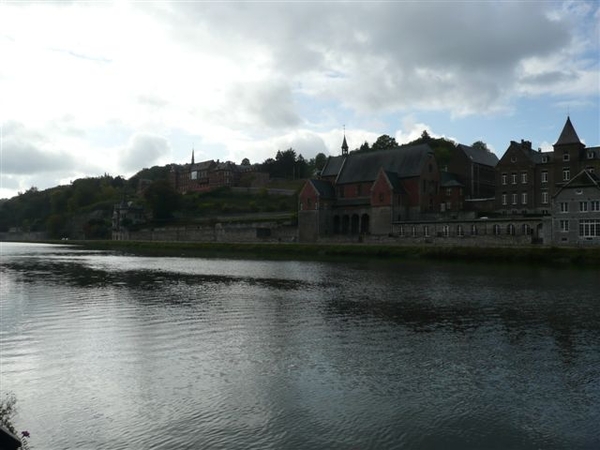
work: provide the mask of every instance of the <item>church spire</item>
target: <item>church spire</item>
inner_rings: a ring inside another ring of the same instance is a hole
[[[344,133],[343,142],[341,147],[342,151],[342,155],[347,155],[348,153],[348,145],[346,140],[345,131],[345,124],[344,126]]]
[[[191,162],[192,165],[195,164],[194,153],[194,149],[192,149],[192,153]]]

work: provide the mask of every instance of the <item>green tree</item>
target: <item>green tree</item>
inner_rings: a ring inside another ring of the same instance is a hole
[[[173,212],[177,210],[181,201],[181,196],[171,185],[167,180],[156,180],[145,190],[144,195],[147,205],[152,210],[153,218],[156,220],[164,220],[172,218]]]
[[[382,150],[386,150],[398,147],[396,140],[388,135],[380,135],[370,149],[373,151]]]
[[[314,161],[314,168],[319,171],[322,170],[325,165],[327,161],[327,156],[323,153],[319,153],[315,156]]]
[[[480,140],[476,141],[470,146],[473,148],[482,150],[489,151],[489,149],[486,143]]]

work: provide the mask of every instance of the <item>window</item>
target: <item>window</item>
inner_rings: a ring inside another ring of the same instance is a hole
[[[527,172],[522,172],[521,175],[521,180],[522,184],[527,184],[528,176]]]
[[[471,224],[471,235],[475,236],[476,234],[477,236],[478,232],[477,225],[473,224],[472,226]]]
[[[547,183],[548,181],[548,171],[542,171],[541,174],[541,182],[543,183]]]
[[[515,234],[515,226],[513,224],[509,224],[507,227],[507,234],[511,236],[514,236]]]
[[[512,204],[514,205],[518,204],[517,203],[518,196],[517,193],[513,193],[512,196]]]
[[[587,154],[587,158],[590,159],[594,159],[594,153],[593,151],[589,151]]]
[[[588,205],[587,201],[580,201],[579,204],[579,211],[582,212],[588,212]]]
[[[579,235],[581,238],[585,238],[600,237],[600,222],[599,218],[594,220],[579,220]]]
[[[566,202],[561,202],[560,205],[560,212],[563,213],[567,213],[569,210],[569,204]]]
[[[383,202],[384,200],[384,195],[383,193],[379,193],[378,196],[379,202]]]
[[[196,171],[192,171],[190,177],[193,180],[197,180],[198,176],[198,172]]]
[[[464,236],[464,232],[463,227],[462,225],[457,225],[457,236]]]
[[[530,235],[531,233],[531,227],[527,224],[523,224],[522,227],[522,234],[525,235]]]
[[[563,155],[563,161],[570,161],[570,156],[568,152],[565,152]]]
[[[542,163],[547,163],[549,161],[548,156],[542,156]]]
[[[541,200],[542,204],[548,204],[548,193],[547,191],[543,191],[541,194]]]
[[[416,237],[417,235],[416,227],[414,226],[412,226],[411,229],[411,235],[412,237]]]
[[[528,195],[525,191],[523,194],[522,192],[522,196],[521,201],[523,205],[527,205]]]
[[[505,173],[504,172],[501,176],[502,181],[502,185],[506,185],[507,183],[507,174]]]
[[[500,230],[500,225],[496,224],[493,227],[493,234],[496,235],[500,235],[501,231]]]
[[[502,205],[507,205],[507,194],[505,193],[503,193],[501,199],[502,197]]]
[[[559,221],[560,225],[560,232],[568,232],[569,230],[569,221],[567,220],[561,220]]]
[[[404,228],[405,227],[401,226],[400,225],[399,230],[398,232],[400,237],[403,237],[404,235]]]
[[[586,171],[589,173],[594,173],[594,167],[590,166],[588,166],[587,168],[586,166]]]
[[[430,236],[429,231],[429,226],[424,226],[423,228],[423,232],[425,237],[429,237]]]
[[[570,180],[570,169],[568,168],[563,168],[563,181],[567,181]]]
[[[517,175],[516,173],[512,173],[511,176],[511,184],[517,184]]]
[[[452,195],[452,190],[451,188],[447,188],[446,191],[446,196],[449,197]]]
[[[448,237],[449,235],[449,227],[448,225],[444,225],[443,228],[443,235],[444,237]]]
[[[600,210],[600,200],[593,200],[591,201],[590,202],[590,210],[594,212],[599,212]]]

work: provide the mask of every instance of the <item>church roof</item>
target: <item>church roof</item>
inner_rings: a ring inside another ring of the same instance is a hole
[[[345,156],[336,156],[334,157],[329,157],[326,163],[321,172],[321,177],[329,177],[338,175],[344,162]]]
[[[310,182],[322,198],[335,198],[335,192],[333,186],[328,182],[321,180],[311,179]]]
[[[429,155],[433,155],[433,152],[429,146],[425,144],[420,145],[399,147],[385,150],[366,152],[358,152],[352,153],[347,156],[337,180],[338,184],[372,181],[376,180],[380,167],[387,172],[395,173],[399,178],[415,177],[420,175],[423,167]]]
[[[559,145],[572,144],[581,144],[577,134],[570,120],[570,117],[567,117],[567,120],[559,137],[558,141],[554,144],[555,146]]]

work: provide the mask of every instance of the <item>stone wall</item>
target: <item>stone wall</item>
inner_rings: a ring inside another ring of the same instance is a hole
[[[213,225],[182,226],[147,229],[125,233],[121,235],[113,235],[113,240],[167,241],[188,242],[262,242],[297,241],[298,228],[288,223],[284,224],[273,222],[256,222],[254,223],[217,223]]]

